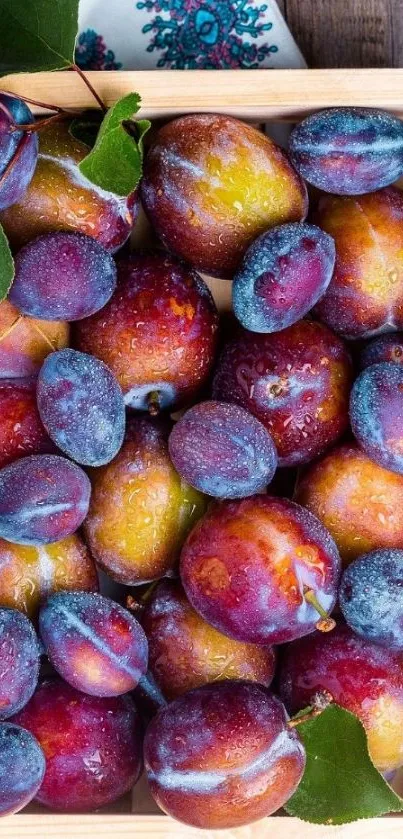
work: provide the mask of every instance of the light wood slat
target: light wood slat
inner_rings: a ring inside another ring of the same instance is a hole
[[[366,820],[339,827],[327,827],[311,825],[292,818],[269,818],[244,828],[217,831],[201,830],[189,827],[165,817],[156,816],[54,815],[19,815],[1,820],[0,825],[0,839],[90,839],[110,839],[126,839],[130,836],[134,839],[262,839],[326,839],[402,839],[402,819],[396,818]]]
[[[90,80],[109,107],[121,96],[131,91],[141,92],[143,102],[141,115],[153,118],[200,111],[219,111],[258,121],[274,119],[297,119],[307,113],[329,106],[347,105],[381,107],[403,116],[403,69],[381,69],[376,71],[363,69],[327,69],[321,70],[235,70],[213,71],[149,71],[89,72]],[[68,108],[83,109],[94,105],[91,94],[76,73],[70,72],[9,75],[0,80],[0,86],[5,90]]]

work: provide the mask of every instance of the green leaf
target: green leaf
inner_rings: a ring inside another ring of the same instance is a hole
[[[103,120],[93,149],[82,161],[79,165],[80,171],[93,183],[108,191],[112,192],[120,196],[128,196],[136,187],[141,177],[143,157],[143,139],[151,124],[148,120],[133,121],[133,116],[139,110],[140,96],[136,93],[131,93],[121,99],[108,111]]]
[[[28,72],[59,69],[71,65],[74,60],[74,50],[78,29],[78,10],[79,0],[0,0],[0,73],[4,74],[24,71]]]
[[[14,262],[6,235],[0,224],[0,301],[2,301],[7,295],[13,281],[15,272],[14,267]]]
[[[373,765],[369,756],[365,730],[356,716],[332,703],[317,717],[298,725],[298,731],[304,743],[307,755],[307,762],[303,778],[297,790],[285,806],[287,813],[316,824],[342,824],[365,818],[373,818],[384,814],[403,810],[403,802],[393,791]]]

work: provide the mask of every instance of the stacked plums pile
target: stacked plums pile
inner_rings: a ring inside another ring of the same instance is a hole
[[[403,193],[394,184],[403,173],[403,123],[385,113],[340,108],[310,116],[292,131],[288,156],[263,134],[236,119],[217,115],[189,115],[160,128],[147,153],[140,191],[126,200],[95,187],[77,168],[88,149],[61,119],[38,134],[15,127],[33,122],[24,102],[0,95],[0,219],[15,254],[15,280],[0,308],[0,812],[15,812],[33,798],[54,810],[87,811],[115,801],[136,783],[144,762],[152,794],[164,811],[193,826],[212,828],[244,825],[280,809],[297,789],[305,770],[305,749],[291,715],[324,698],[354,713],[363,722],[373,763],[386,774],[403,765],[403,339]],[[219,333],[219,313],[201,271],[232,284],[234,316]],[[130,250],[125,244],[138,215],[140,196],[156,238],[155,250]]]

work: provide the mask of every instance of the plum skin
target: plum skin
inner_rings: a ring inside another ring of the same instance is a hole
[[[43,782],[36,796],[36,800],[50,809],[63,812],[83,812],[95,810],[118,799],[132,788],[139,778],[142,766],[142,736],[140,719],[132,699],[128,696],[106,698],[92,697],[78,691],[59,679],[49,679],[41,684],[28,704],[13,720],[35,736],[43,750],[46,760],[46,770]]]
[[[253,242],[246,252],[241,265],[234,277],[232,295],[234,313],[244,328],[260,333],[271,333],[280,331],[295,323],[306,315],[324,294],[331,280],[335,263],[335,247],[333,238],[316,226],[305,223],[291,223],[276,227],[264,233]]]
[[[191,400],[205,383],[211,369],[217,344],[218,313],[208,287],[197,273],[176,259],[162,252],[135,252],[129,257],[118,261],[118,287],[108,304],[97,314],[76,324],[74,337],[76,348],[95,356],[108,365],[121,385],[127,406],[139,410],[148,410],[149,396],[157,394],[159,409],[177,408]]]
[[[296,789],[304,771],[305,751],[296,731],[287,727],[287,717],[281,702],[264,688],[253,683],[228,681],[204,686],[186,693],[158,712],[146,731],[144,747],[145,766],[151,792],[163,811],[188,825],[210,829],[231,828],[247,824],[269,815],[283,805]]]
[[[340,572],[340,559],[335,543],[318,519],[303,508],[289,500],[259,495],[238,501],[227,501],[210,508],[190,533],[182,549],[180,563],[180,576],[187,596],[195,610],[215,628],[237,640],[262,645],[284,643],[314,631],[319,619],[318,613],[307,599],[308,590],[314,593],[322,609],[328,614],[335,605]]]
[[[384,362],[391,362],[399,364],[403,364],[403,333],[387,333],[371,340],[360,352],[358,362],[360,371],[374,364]]]
[[[143,204],[154,228],[165,247],[202,271],[215,276],[231,278],[248,246],[263,231],[278,224],[302,220],[307,215],[308,203],[305,184],[290,164],[284,152],[262,133],[232,117],[214,114],[197,114],[180,117],[168,123],[160,129],[146,157],[141,188]]]
[[[354,197],[322,196],[314,214],[314,222],[334,238],[336,246],[336,262],[333,277],[326,291],[314,310],[316,316],[339,334],[349,340],[368,338],[383,332],[391,332],[403,328],[403,252],[401,246],[403,231],[403,197],[400,191],[394,187],[387,187],[379,191]]]
[[[403,418],[403,371],[400,366],[389,362],[380,362],[365,369],[358,377],[353,386],[350,398],[350,419],[352,430],[359,445],[370,458],[387,469],[403,475],[403,457],[402,442]]]
[[[179,474],[190,484],[202,492],[218,498],[236,498],[248,496],[263,491],[273,478],[277,464],[277,453],[271,437],[263,425],[253,415],[236,405],[212,400],[200,403],[188,410],[175,424],[169,438],[169,450],[171,459]]]
[[[277,449],[279,467],[290,466],[306,463],[318,456],[335,441],[348,428],[348,401],[352,376],[351,360],[344,343],[325,326],[319,323],[303,320],[273,335],[252,333],[242,329],[225,345],[218,362],[213,381],[213,399],[237,403],[248,410],[263,423],[272,436]]]
[[[403,550],[390,549],[375,551],[362,555],[348,566],[342,576],[339,594],[340,607],[345,619],[354,632],[362,637],[387,648],[403,652],[403,591],[402,587],[403,571]]]
[[[48,657],[55,669],[70,685],[87,694],[103,697],[118,696],[134,689],[147,670],[148,646],[145,633],[135,617],[117,603],[96,593],[80,592],[60,592],[52,595],[42,607],[39,617],[39,631]]]
[[[113,252],[119,249],[127,240],[138,212],[138,195],[134,193],[126,199],[104,191],[90,182],[80,173],[78,165],[90,151],[89,146],[73,137],[69,132],[70,120],[66,119],[46,127],[40,131],[38,160],[32,179],[21,200],[1,212],[0,219],[13,250],[17,250],[38,235],[60,230],[79,231],[96,239],[108,250]]]
[[[354,195],[373,192],[394,182],[403,174],[403,130],[401,120],[381,110],[350,107],[342,107],[320,111],[309,116],[296,126],[291,133],[289,144],[289,152],[291,161],[297,170],[309,183],[326,192],[343,195]]]
[[[342,560],[345,565],[362,554],[377,548],[403,548],[403,477],[383,468],[373,461],[354,444],[345,444],[335,448],[309,468],[298,482],[294,499],[313,513],[330,532],[338,547]]]
[[[182,480],[175,470],[169,457],[167,440],[171,424],[161,418],[152,419],[146,416],[140,417],[136,415],[129,421],[123,446],[116,458],[109,465],[91,471],[92,493],[89,511],[84,523],[85,538],[97,564],[110,576],[118,582],[128,585],[135,585],[172,574],[181,547],[187,533],[206,508],[206,498]]]
[[[37,685],[39,674],[40,657],[38,640],[34,628],[26,616],[15,610],[0,608],[0,669],[2,674],[0,686],[0,721],[11,717],[23,708],[31,698]]]
[[[37,406],[35,380],[32,378],[0,379],[0,414],[1,418],[0,431],[0,468],[24,456],[35,454],[56,453],[56,447],[49,437],[41,421]]]
[[[52,320],[75,321],[89,316],[99,310],[107,303],[116,287],[116,265],[111,255],[101,244],[91,237],[75,231],[58,231],[37,237],[24,246],[17,254],[15,260],[15,277],[8,296],[10,301],[23,313],[38,319]]]
[[[403,656],[398,652],[384,648],[358,636],[346,625],[340,624],[328,635],[317,632],[293,642],[285,649],[279,675],[279,687],[280,695],[289,713],[293,714],[308,706],[318,692],[327,691],[336,703],[358,716],[366,730],[370,754],[375,765],[379,771],[387,772],[397,768],[403,764]]]
[[[84,543],[77,533],[61,541],[39,546],[19,545],[0,539],[0,606],[20,610],[32,620],[37,618],[40,606],[48,596],[59,590],[90,591],[98,591],[99,585],[95,565],[89,552]]]
[[[43,423],[51,438],[65,454],[80,464],[94,467],[104,465],[112,460],[118,453],[123,442],[125,427],[125,408],[122,391],[113,374],[105,364],[92,356],[72,349],[65,349],[51,354],[46,358],[38,376],[37,389],[37,400],[39,413]]]
[[[202,618],[192,607],[186,597],[182,587],[177,581],[164,580],[157,585],[147,602],[142,617],[142,625],[146,633],[149,649],[149,667],[165,697],[170,700],[192,689],[207,683],[224,680],[242,679],[258,682],[268,687],[274,675],[275,665],[275,656],[273,648],[238,642],[219,632]]]
[[[38,156],[38,134],[11,129],[13,125],[33,124],[34,120],[33,115],[26,103],[19,98],[1,93],[0,98],[0,210],[3,210],[21,200],[34,174]]]
[[[0,816],[12,815],[24,808],[36,795],[43,781],[46,766],[44,754],[37,741],[31,733],[12,723],[0,723]]]
[[[38,545],[58,541],[74,533],[81,525],[88,511],[91,489],[89,479],[82,469],[66,459],[57,455],[32,455],[18,460],[0,470],[0,537],[17,544]]]

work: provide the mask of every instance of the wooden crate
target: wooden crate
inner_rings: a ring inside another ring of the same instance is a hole
[[[140,116],[155,119],[196,112],[220,112],[257,122],[280,121],[294,121],[322,108],[346,105],[383,108],[403,118],[403,69],[382,69],[377,71],[362,69],[325,70],[247,70],[203,71],[150,71],[88,72],[91,82],[108,107],[127,92],[138,91],[142,97]],[[183,825],[161,814],[147,792],[146,784],[143,778],[135,789],[133,795],[98,814],[75,815],[53,814],[34,805],[19,815],[0,820],[0,838],[7,839],[104,839],[126,839],[130,836],[151,839],[237,839],[312,839],[403,839],[403,818],[396,816],[361,821],[338,827],[314,826],[282,814],[265,819],[248,827],[221,831],[203,831]],[[5,77],[0,82],[1,89],[73,110],[80,110],[94,106],[94,100],[81,79],[73,72],[22,74]],[[219,307],[228,308],[230,301],[230,283],[207,278]],[[403,776],[396,781],[396,789],[403,795]],[[32,107],[35,113],[43,112],[42,108]]]

